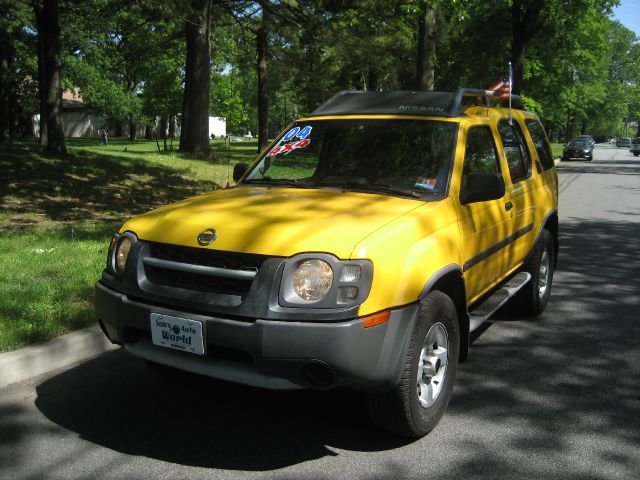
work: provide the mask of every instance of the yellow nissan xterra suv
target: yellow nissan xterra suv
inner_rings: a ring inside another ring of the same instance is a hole
[[[277,389],[345,387],[362,391],[373,423],[405,436],[422,436],[434,428],[444,412],[452,392],[458,363],[468,355],[470,333],[511,297],[525,315],[539,315],[548,303],[558,248],[558,184],[553,158],[542,126],[535,114],[493,106],[490,91],[462,89],[452,92],[342,92],[287,128],[253,165],[235,165],[234,186],[156,209],[128,221],[111,240],[107,266],[96,286],[97,320],[108,338],[156,368],[179,369],[252,386]]]

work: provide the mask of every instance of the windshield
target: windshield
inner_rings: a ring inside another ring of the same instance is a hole
[[[574,139],[569,142],[569,146],[574,146],[584,148],[589,148],[591,144],[588,140],[584,139]]]
[[[332,188],[416,197],[443,196],[446,192],[452,158],[453,145],[457,124],[451,122],[423,120],[383,120],[355,119],[354,120],[308,121],[296,123],[283,134],[246,177],[243,183],[291,186],[306,188]]]

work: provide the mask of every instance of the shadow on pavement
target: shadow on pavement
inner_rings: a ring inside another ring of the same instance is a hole
[[[609,478],[604,473],[638,471],[640,436],[640,322],[638,315],[640,304],[640,223],[618,223],[603,221],[580,221],[561,224],[561,248],[551,300],[547,309],[541,317],[531,320],[520,318],[509,309],[499,313],[492,324],[472,345],[468,362],[461,368],[448,415],[471,415],[477,421],[511,433],[498,448],[491,448],[474,438],[461,439],[460,446],[470,452],[470,460],[451,469],[452,477],[469,471],[490,475],[492,471],[518,478],[532,474],[528,462],[545,451],[552,458],[573,456],[580,445],[589,445],[581,470],[566,470],[567,478]],[[557,479],[552,466],[547,474]],[[514,458],[520,458],[522,463],[514,465]]]
[[[236,470],[271,470],[334,454],[326,445],[361,451],[374,451],[394,448],[407,443],[375,430],[367,423],[358,394],[339,390],[327,392],[299,391],[269,391],[188,375],[173,380],[155,373],[140,360],[122,350],[93,360],[50,379],[38,386],[36,407],[53,422],[75,432],[88,441],[130,455],[138,455],[184,465]]]

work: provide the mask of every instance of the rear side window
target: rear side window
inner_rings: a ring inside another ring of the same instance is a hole
[[[525,121],[526,126],[533,140],[541,164],[542,170],[546,171],[554,166],[553,155],[552,157],[551,149],[544,131],[541,125],[537,120],[530,119]]]
[[[531,157],[521,129],[517,121],[511,123],[507,120],[501,120],[498,125],[498,130],[501,138],[509,168],[512,183],[515,183],[530,176],[531,170]]]

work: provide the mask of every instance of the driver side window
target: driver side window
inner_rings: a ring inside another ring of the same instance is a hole
[[[488,126],[481,126],[477,127],[473,127],[468,131],[463,168],[461,191],[464,191],[468,177],[471,173],[500,173],[498,157],[491,130]]]

